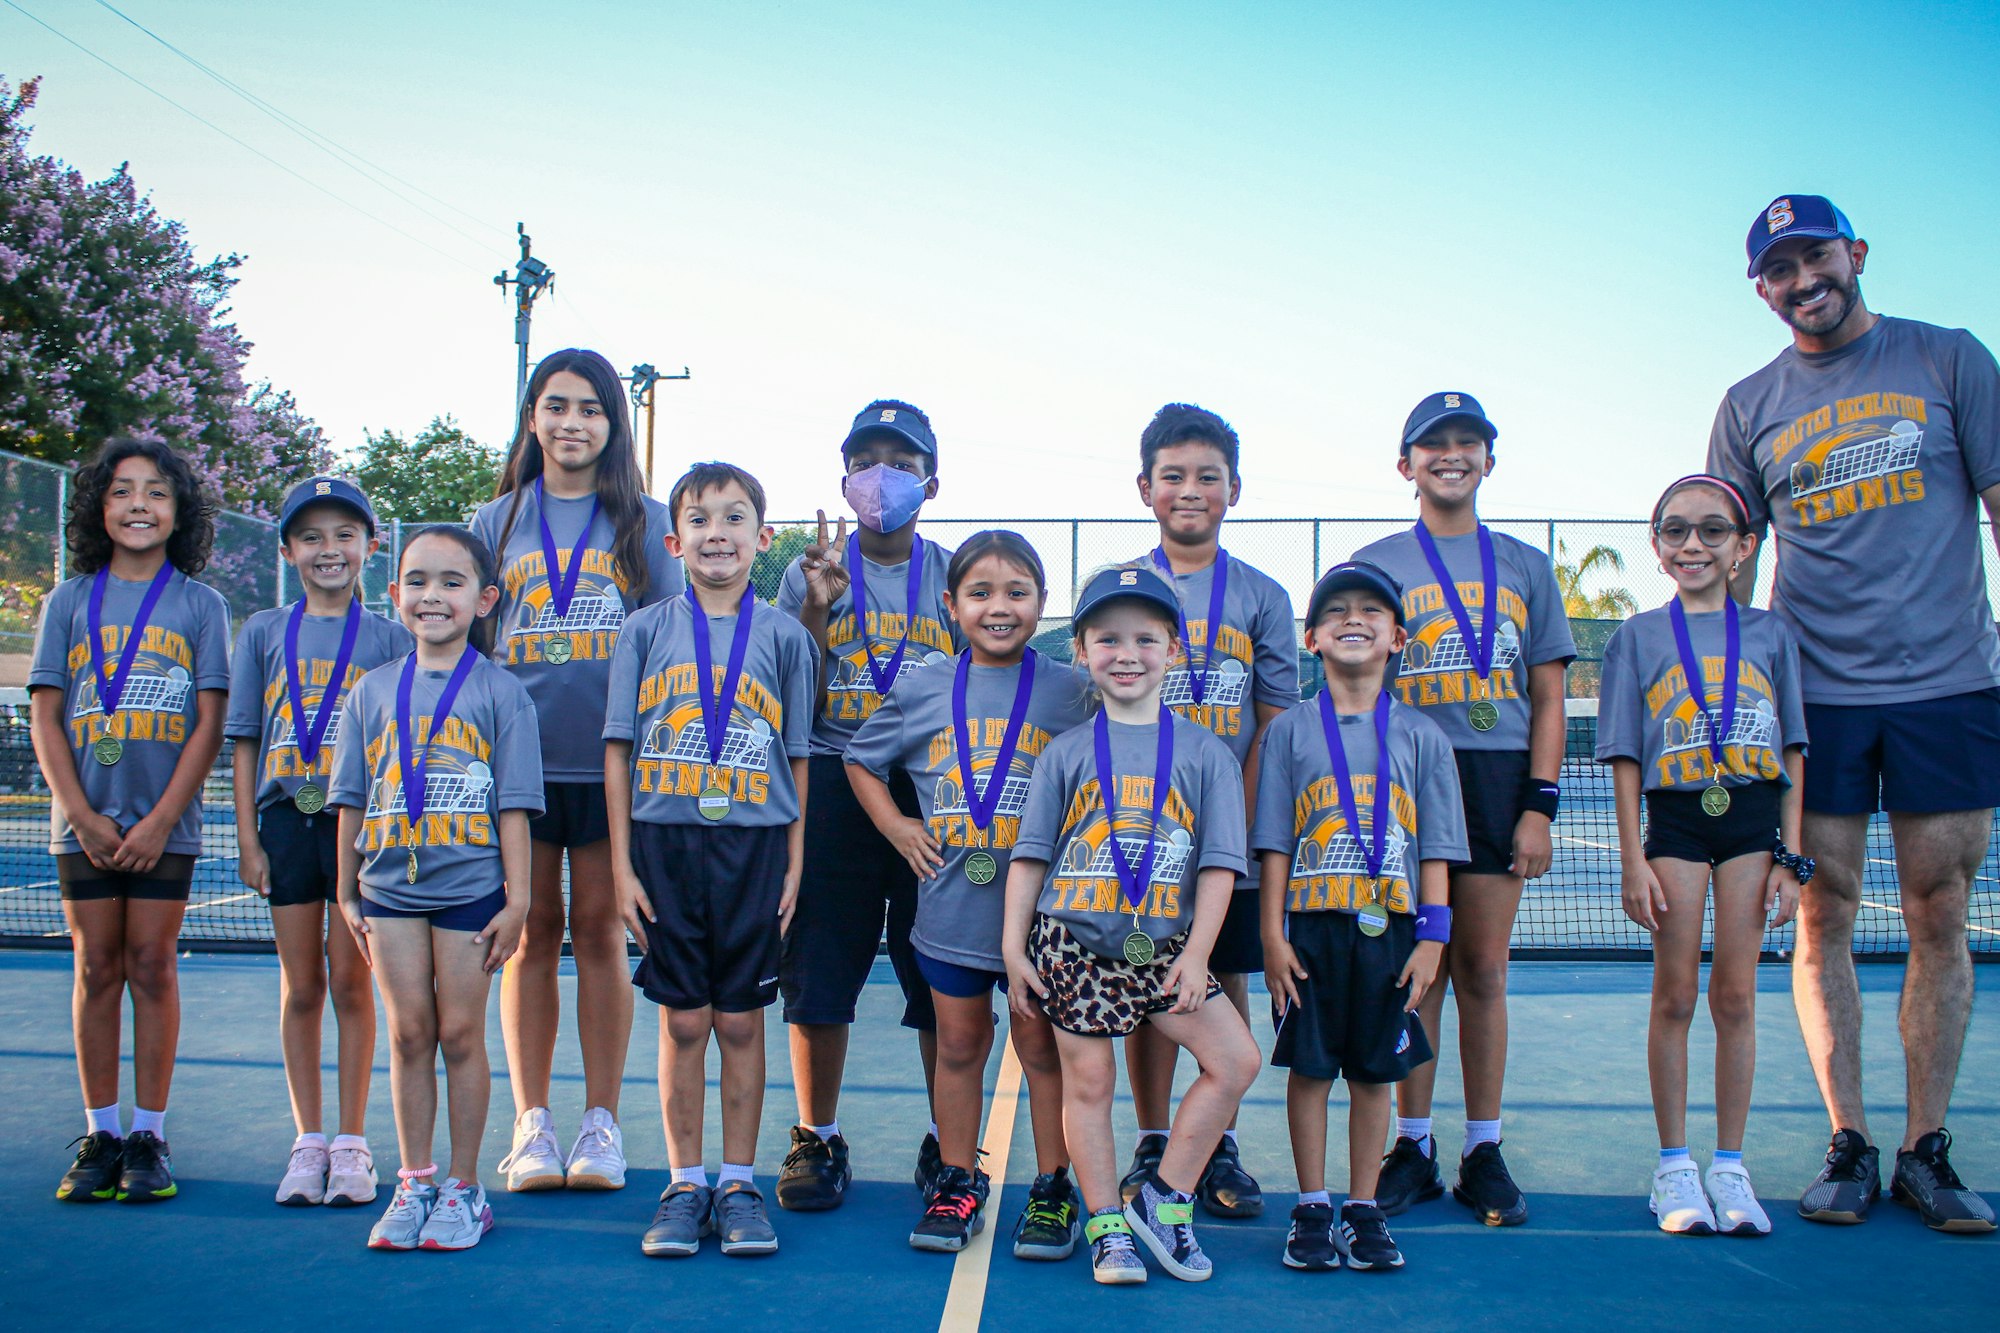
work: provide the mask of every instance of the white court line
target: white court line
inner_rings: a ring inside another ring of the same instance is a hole
[[[957,1255],[939,1329],[941,1333],[975,1333],[980,1326],[997,1221],[993,1220]],[[996,1182],[989,1205],[994,1215],[999,1212],[1022,1082],[1022,1070],[1011,1040],[1007,1041],[998,1075],[983,1146],[991,1178]]]

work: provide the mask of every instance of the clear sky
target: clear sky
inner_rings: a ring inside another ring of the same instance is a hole
[[[1161,402],[1195,400],[1228,416],[1242,432],[1245,515],[1401,516],[1414,508],[1392,465],[1400,421],[1424,392],[1453,387],[1479,394],[1502,431],[1483,510],[1495,516],[1643,517],[1660,484],[1699,465],[1719,395],[1782,348],[1787,333],[1743,279],[1743,233],[1775,193],[1829,193],[1873,245],[1864,288],[1871,307],[1999,337],[2000,20],[1992,3],[1541,6],[1119,3],[573,4],[115,0],[124,12],[274,106],[427,191],[434,220],[293,134],[91,0],[12,0],[308,179],[414,237],[407,239],[174,110],[21,16],[0,6],[0,74],[45,77],[34,145],[101,176],[122,160],[204,251],[248,255],[233,310],[257,348],[252,371],[292,390],[341,447],[448,412],[489,441],[509,434],[514,364],[511,314],[490,277],[513,262],[517,218],[558,277],[535,317],[535,350],[580,344],[695,375],[661,387],[661,484],[693,458],[727,457],[762,476],[779,517],[838,507],[836,443],[869,397],[905,396],[930,412],[941,440],[941,518],[1133,514],[1137,435]]]

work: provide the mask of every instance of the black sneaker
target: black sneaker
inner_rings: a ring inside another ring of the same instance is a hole
[[[1527,1221],[1528,1211],[1525,1199],[1512,1179],[1502,1156],[1499,1142],[1482,1142],[1461,1160],[1458,1180],[1452,1189],[1453,1197],[1473,1210],[1482,1222],[1490,1226],[1521,1225]]]
[[[1335,1214],[1331,1204],[1299,1204],[1292,1211],[1282,1262],[1288,1267],[1308,1271],[1328,1271],[1340,1268],[1341,1257],[1334,1235]]]
[[[1879,1153],[1858,1131],[1843,1129],[1834,1133],[1823,1167],[1799,1200],[1798,1213],[1808,1220],[1839,1225],[1851,1225],[1863,1222],[1880,1192]]]
[[[1068,1259],[1074,1251],[1080,1228],[1080,1200],[1066,1168],[1059,1167],[1055,1172],[1038,1175],[1031,1185],[1027,1202],[1014,1230],[1013,1253],[1018,1259],[1060,1261]]]
[[[1259,1216],[1263,1210],[1264,1204],[1259,1183],[1243,1169],[1236,1147],[1226,1135],[1219,1140],[1197,1185],[1196,1195],[1205,1210],[1215,1216],[1227,1219],[1241,1219]]]
[[[1135,1151],[1130,1169],[1121,1182],[1121,1198],[1128,1206],[1137,1198],[1140,1185],[1156,1170],[1167,1146],[1167,1137],[1162,1135],[1145,1135],[1141,1139]]]
[[[1358,1271],[1392,1271],[1401,1267],[1404,1260],[1389,1231],[1384,1214],[1377,1205],[1348,1203],[1342,1205],[1336,1237],[1347,1266]],[[1501,1174],[1505,1176],[1503,1164]]]
[[[56,1194],[57,1200],[84,1203],[113,1200],[116,1194],[123,1163],[123,1142],[110,1131],[96,1131],[71,1142],[70,1147],[80,1145],[73,1166],[63,1177]]]
[[[935,1135],[927,1132],[919,1147],[914,1177],[915,1185],[927,1203],[936,1191],[939,1177],[944,1167],[939,1143]]]
[[[783,1161],[776,1186],[777,1201],[782,1208],[795,1211],[827,1211],[840,1206],[851,1179],[847,1144],[840,1134],[824,1141],[806,1126],[794,1126],[791,1132],[792,1147]]]
[[[913,1249],[957,1253],[983,1228],[985,1192],[978,1188],[974,1176],[961,1167],[943,1164],[937,1173],[928,1207],[908,1238]]]
[[[1898,1152],[1891,1185],[1891,1198],[1920,1212],[1927,1227],[1943,1232],[1982,1233],[1995,1231],[1995,1212],[1977,1192],[1965,1187],[1946,1157],[1952,1140],[1948,1131],[1942,1128],[1922,1136],[1913,1149]]]
[[[149,1131],[135,1131],[124,1140],[122,1170],[118,1178],[116,1197],[118,1201],[138,1203],[168,1199],[177,1196],[177,1185],[172,1174],[168,1144]]]
[[[1440,1169],[1435,1159],[1436,1142],[1433,1136],[1422,1142],[1400,1135],[1389,1154],[1384,1157],[1376,1192],[1377,1202],[1384,1216],[1398,1216],[1415,1204],[1439,1198],[1444,1192]]]

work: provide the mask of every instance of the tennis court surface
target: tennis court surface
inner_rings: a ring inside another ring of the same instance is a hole
[[[1799,1221],[1792,1203],[1817,1168],[1828,1131],[1798,1036],[1782,966],[1762,970],[1759,1077],[1746,1157],[1777,1229],[1769,1239],[1669,1238],[1653,1229],[1642,1192],[1656,1156],[1642,1051],[1649,970],[1642,963],[1517,963],[1506,1151],[1533,1210],[1526,1228],[1487,1230],[1449,1199],[1419,1206],[1394,1225],[1409,1265],[1399,1274],[1295,1274],[1279,1261],[1292,1184],[1280,1071],[1266,1069],[1242,1111],[1244,1160],[1268,1191],[1261,1220],[1201,1225],[1217,1277],[1194,1287],[1155,1272],[1144,1288],[1096,1287],[1082,1253],[1058,1266],[1015,1261],[1006,1241],[1034,1168],[1025,1104],[996,1051],[997,1122],[985,1135],[997,1187],[982,1242],[958,1257],[912,1252],[905,1239],[919,1208],[909,1171],[927,1119],[913,1041],[893,1025],[901,1003],[883,965],[864,995],[841,1112],[857,1177],[846,1207],[826,1215],[773,1214],[783,1250],[766,1260],[725,1259],[710,1245],[691,1260],[646,1260],[637,1243],[667,1176],[654,1078],[654,1015],[642,1003],[622,1093],[630,1185],[616,1194],[491,1195],[499,1226],[469,1254],[377,1254],[362,1244],[378,1209],[281,1209],[271,1199],[292,1135],[277,1041],[278,968],[270,957],[197,955],[183,959],[184,1031],[168,1131],[183,1196],[153,1207],[57,1204],[52,1196],[82,1122],[68,1031],[69,958],[60,952],[0,952],[0,1329],[319,1329],[380,1320],[466,1327],[815,1329],[1294,1328],[1331,1324],[1417,1330],[1757,1327],[1991,1328],[2000,1285],[2000,1237],[1939,1237],[1885,1198],[1865,1227],[1830,1228]],[[1960,1172],[1992,1197],[2000,1185],[2000,968],[1983,968],[1951,1125]],[[1885,1140],[1899,1133],[1902,1078],[1893,1022],[1900,965],[1863,967],[1871,1126]],[[771,1085],[757,1171],[768,1195],[793,1113],[783,1026],[769,1027]],[[1690,1129],[1698,1158],[1712,1141],[1711,1044],[1696,1015]],[[495,1006],[491,1024],[495,1108],[481,1160],[490,1185],[507,1142],[510,1112]],[[566,1142],[583,1107],[574,1038],[566,1029],[558,1055],[555,1114]],[[395,1167],[385,1048],[379,1045],[369,1133],[385,1176]],[[1459,1133],[1457,1074],[1449,1059],[1439,1087],[1439,1135],[1449,1148]],[[1116,1113],[1122,1146],[1135,1129],[1128,1101]],[[1343,1143],[1344,1102],[1337,1100],[1331,1142]],[[1346,1173],[1336,1159],[1327,1180],[1338,1194]]]

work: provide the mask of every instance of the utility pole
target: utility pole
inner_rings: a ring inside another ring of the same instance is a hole
[[[532,306],[536,297],[553,286],[554,272],[547,264],[531,256],[531,239],[525,231],[524,223],[517,222],[520,256],[512,279],[504,271],[492,280],[502,289],[503,300],[510,283],[516,287],[515,300],[516,311],[515,340],[518,352],[516,421],[524,405],[529,373],[529,347]]]
[[[646,424],[645,435],[644,473],[647,488],[650,493],[654,472],[655,407],[656,385],[662,380],[691,380],[691,374],[687,366],[679,375],[663,375],[650,363],[634,366],[626,379],[631,387],[631,399],[635,415],[643,409]]]

